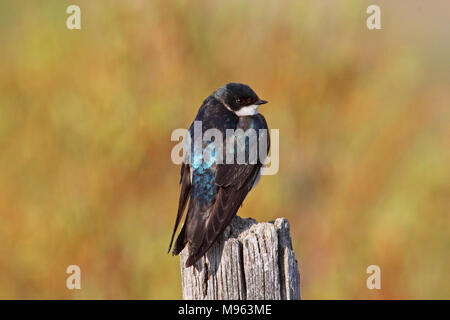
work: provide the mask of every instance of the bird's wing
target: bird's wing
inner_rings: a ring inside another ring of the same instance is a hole
[[[232,220],[254,182],[261,168],[261,164],[253,165],[222,165],[218,166],[216,180],[227,182],[222,184],[217,183],[219,187],[215,203],[211,208],[207,217],[202,226],[202,235],[198,238],[202,243],[191,243],[191,248],[196,248],[190,254],[185,266],[188,267],[194,263],[209,250],[212,245]]]
[[[204,220],[201,224],[201,235],[198,236],[198,243],[191,243],[191,246],[195,248],[190,254],[185,266],[188,267],[195,263],[198,259],[206,253],[212,245],[223,232],[237,212],[244,199],[253,186],[255,181],[259,175],[263,164],[258,158],[255,164],[236,164],[236,160],[234,164],[218,164],[216,168],[215,177],[215,183],[218,187],[216,199],[213,206],[208,210],[208,214],[203,216]],[[260,128],[267,129],[267,125],[262,115],[255,116],[256,125]],[[249,160],[249,155],[253,150],[259,146],[259,137],[258,143],[247,145],[245,152],[245,159]],[[268,134],[263,139],[268,138],[267,153],[270,147],[270,138]],[[234,143],[235,146],[239,144]]]
[[[179,199],[179,203],[177,215],[172,235],[170,243],[168,253],[170,251],[177,228],[181,220],[187,201],[189,197],[191,187],[190,174],[190,168],[189,164],[183,163],[181,168],[180,177],[181,190]]]

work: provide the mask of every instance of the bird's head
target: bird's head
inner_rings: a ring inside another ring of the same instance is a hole
[[[224,103],[227,108],[238,116],[247,116],[254,115],[258,113],[258,109],[260,105],[267,103],[267,101],[259,99],[256,93],[247,85],[239,83],[229,83],[224,86],[218,89],[214,94],[220,101]]]

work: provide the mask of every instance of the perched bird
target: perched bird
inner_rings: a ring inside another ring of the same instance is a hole
[[[249,160],[251,152],[256,152],[260,154],[259,146],[262,139],[268,140],[263,145],[263,153],[266,157],[270,147],[270,143],[267,124],[265,119],[258,111],[258,107],[268,101],[261,100],[253,90],[247,85],[238,83],[229,83],[214,92],[204,100],[194,121],[189,128],[190,135],[194,137],[194,123],[201,122],[203,132],[209,129],[219,130],[223,137],[223,161],[218,161],[219,150],[211,149],[208,156],[206,152],[214,142],[201,140],[197,145],[202,148],[195,148],[196,141],[191,140],[190,145],[192,151],[188,160],[183,162],[181,169],[181,188],[178,211],[169,248],[170,252],[175,234],[189,199],[189,203],[184,224],[174,245],[173,255],[178,255],[187,244],[190,252],[185,267],[191,266],[207,252],[235,216],[245,197],[259,180],[265,159],[258,158],[254,161]],[[238,144],[237,135],[231,136],[231,144],[233,148],[232,161],[226,158],[227,146],[227,131],[230,129],[248,132],[249,128],[259,133],[255,141],[246,136],[245,143]],[[237,156],[244,147],[245,161],[238,162]]]

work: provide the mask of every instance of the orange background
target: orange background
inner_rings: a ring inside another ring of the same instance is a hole
[[[265,222],[283,216],[289,218],[295,252],[300,264],[303,299],[344,299],[449,298],[450,228],[450,182],[449,1],[271,1],[267,0],[191,1],[18,1],[6,0],[0,6],[0,298],[173,299],[181,297],[179,259],[166,253],[177,208],[179,168],[171,163],[171,131],[189,126],[203,100],[214,90],[232,80],[249,84],[268,104],[260,108],[271,128],[280,128],[280,169],[277,175],[263,177],[257,188],[251,192],[238,214]],[[82,30],[66,29],[66,7],[75,2],[82,8]],[[65,286],[67,265],[81,266],[82,290],[68,291]],[[371,4],[380,4],[382,30],[369,31],[366,27],[366,7]],[[366,267],[373,264],[381,266],[381,290],[366,289]]]

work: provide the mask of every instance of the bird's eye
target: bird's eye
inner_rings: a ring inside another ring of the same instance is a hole
[[[236,103],[240,104],[242,101],[242,99],[240,98],[236,98]]]

